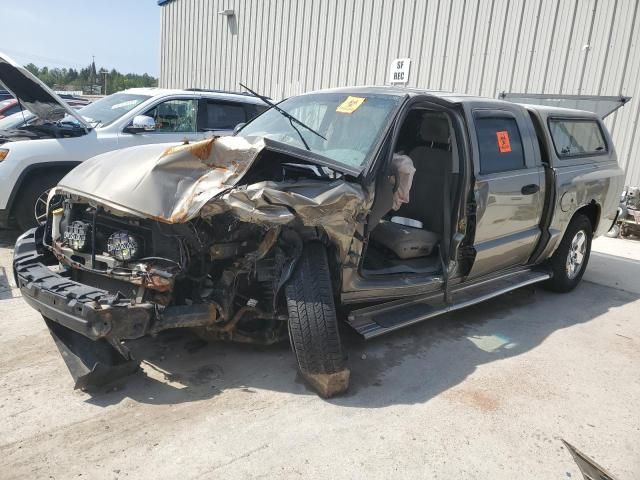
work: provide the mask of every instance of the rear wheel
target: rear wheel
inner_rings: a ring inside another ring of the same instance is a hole
[[[620,236],[624,238],[630,236],[631,232],[628,226],[624,225],[626,226],[622,226],[620,232]]]
[[[285,288],[285,292],[289,316],[289,332],[291,344],[301,374],[322,397],[330,397],[347,390],[350,372],[345,366],[345,360],[342,350],[339,333],[330,274],[325,247],[319,243],[311,243],[306,246],[291,278]]]
[[[592,224],[586,216],[579,214],[572,219],[558,248],[551,258],[549,264],[553,272],[553,278],[547,281],[546,285],[550,290],[562,293],[571,291],[577,286],[581,279],[587,266],[590,254],[592,238]]]
[[[17,198],[13,211],[14,216],[21,230],[25,231],[36,226],[41,222],[45,220],[46,214],[46,202],[48,193],[58,182],[64,176],[64,172],[55,174],[44,174],[32,177],[26,184],[22,186]]]

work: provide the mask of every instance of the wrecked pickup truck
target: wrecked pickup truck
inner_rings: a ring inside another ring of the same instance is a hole
[[[340,340],[338,317],[368,339],[539,281],[558,293],[570,291],[579,283],[588,262],[592,238],[608,231],[615,219],[623,177],[610,136],[599,118],[590,112],[514,104],[498,100],[388,87],[359,87],[316,92],[289,98],[244,126],[237,135],[178,145],[148,145],[112,152],[90,159],[70,172],[49,195],[46,223],[17,239],[13,270],[24,299],[42,314],[79,388],[87,388],[131,371],[137,366],[124,341],[178,327],[192,328],[205,338],[265,344],[289,339],[301,374],[321,395],[330,396],[348,388],[349,372]]]

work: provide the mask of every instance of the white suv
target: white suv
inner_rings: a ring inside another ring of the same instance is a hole
[[[246,122],[268,108],[259,99],[245,94],[196,89],[176,90],[153,88],[136,88],[113,94],[75,111],[28,71],[0,52],[0,82],[19,100],[22,107],[36,116],[38,120],[25,122],[24,126],[11,130],[0,130],[0,227],[7,227],[15,221],[24,230],[34,226],[45,213],[46,192],[77,164],[96,155],[109,151],[137,145],[199,139],[213,135],[227,135],[232,133],[236,125]]]

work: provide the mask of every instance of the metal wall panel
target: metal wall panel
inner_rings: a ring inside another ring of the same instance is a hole
[[[164,87],[193,87],[239,90],[242,82],[276,99],[316,89],[348,85],[386,84],[391,60],[400,57],[412,58],[409,86],[447,90],[495,97],[502,91],[535,93],[633,96],[633,100],[605,122],[614,136],[621,165],[627,169],[627,183],[640,185],[640,18],[639,0],[174,0],[162,5],[161,26],[160,85]],[[217,13],[232,8],[236,14],[228,18]]]

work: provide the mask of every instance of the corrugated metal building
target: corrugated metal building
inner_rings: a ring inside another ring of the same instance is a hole
[[[408,57],[412,59],[409,86],[469,93],[495,97],[501,92],[632,96],[632,101],[606,120],[615,140],[621,165],[627,168],[627,182],[640,186],[640,131],[638,124],[640,113],[640,0],[160,0],[162,41],[160,85],[166,87],[195,87],[237,90],[239,81],[276,99],[311,90],[346,85],[385,84],[388,80],[390,62],[395,58]]]

